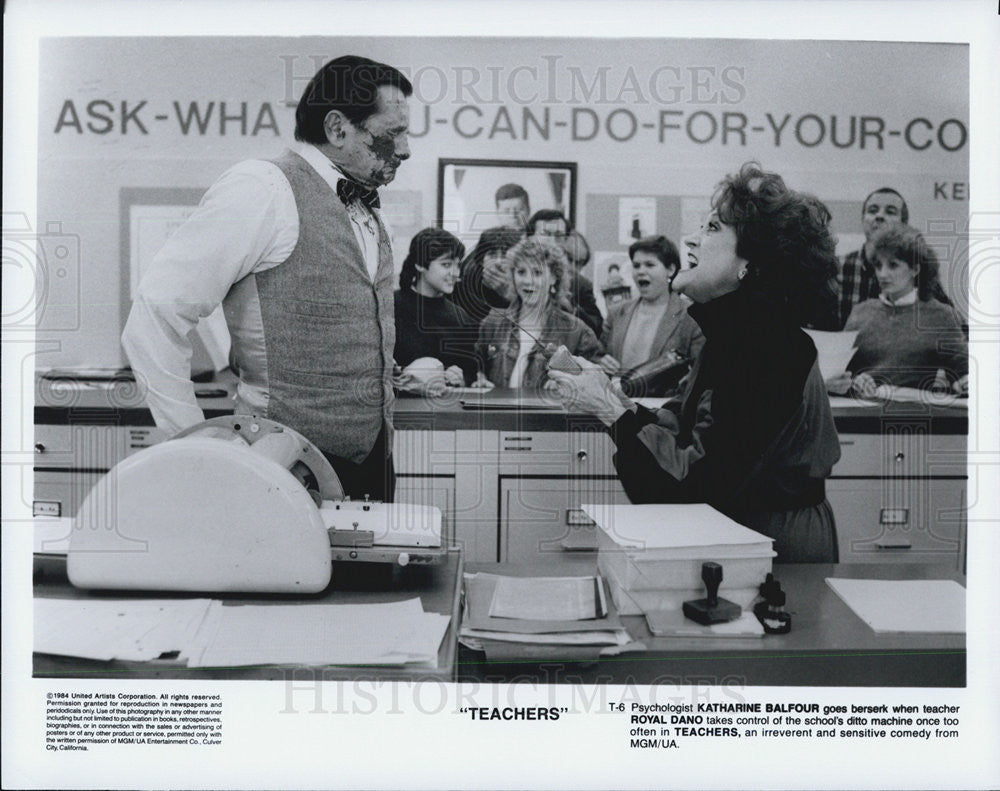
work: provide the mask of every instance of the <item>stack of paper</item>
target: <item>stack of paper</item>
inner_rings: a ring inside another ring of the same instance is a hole
[[[919,632],[938,633],[965,633],[965,589],[956,582],[949,580],[888,580],[827,578],[826,583],[850,608],[877,633]]]
[[[378,604],[229,606],[213,601],[196,645],[192,649],[190,667],[293,664],[322,665],[413,665],[436,666],[439,648],[450,622],[450,616],[424,612],[418,597],[404,601]]]
[[[485,641],[555,645],[600,646],[624,646],[631,641],[615,612],[609,610],[603,582],[600,577],[510,577],[485,573],[465,575],[465,608],[460,638],[464,644],[476,650],[483,650]]]
[[[232,606],[208,599],[174,600],[83,600],[35,599],[34,652],[98,659],[144,661],[170,654],[170,659],[191,667],[291,664],[318,665],[418,665],[436,668],[439,649],[450,622],[450,616],[424,612],[418,597],[404,601],[381,604]]]
[[[178,662],[186,659],[208,612],[211,601],[207,599],[169,600],[96,600],[39,598],[34,601],[34,652],[79,657],[104,661],[117,660],[147,661],[170,653]]]
[[[745,608],[752,603],[772,565],[774,554],[771,539],[741,525],[705,504],[649,505],[584,505],[583,510],[598,524],[598,568],[607,580],[616,607],[623,616],[681,609],[683,601],[705,597],[705,589],[701,577],[702,563],[709,561],[719,563],[724,569],[719,595]]]

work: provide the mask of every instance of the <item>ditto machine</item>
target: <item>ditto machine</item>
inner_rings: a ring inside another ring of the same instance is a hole
[[[69,543],[67,571],[71,583],[81,588],[232,592],[316,593],[328,587],[334,560],[429,565],[441,559],[441,511],[431,506],[346,500],[338,477],[322,453],[303,435],[274,421],[248,416],[227,416],[208,420],[121,461],[94,486],[78,512]]]

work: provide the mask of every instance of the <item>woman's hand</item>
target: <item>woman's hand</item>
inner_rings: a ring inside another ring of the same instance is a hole
[[[615,358],[609,354],[603,356],[598,362],[602,370],[609,376],[613,376],[619,373],[621,368],[621,363]]]
[[[952,387],[955,393],[961,396],[967,396],[969,389],[969,378],[967,373],[955,381]]]
[[[477,372],[477,376],[475,381],[471,385],[472,388],[487,390],[493,389],[495,385],[485,377],[485,375],[481,372]]]
[[[830,393],[840,395],[844,395],[851,389],[852,383],[852,377],[849,372],[845,371],[843,373],[831,377],[825,380],[826,389]]]
[[[852,385],[853,392],[860,397],[870,399],[875,397],[877,393],[878,387],[874,379],[868,373],[860,373],[854,379]]]
[[[600,366],[581,357],[574,356],[573,360],[583,369],[580,373],[570,373],[550,368],[548,372],[551,381],[555,382],[557,392],[566,410],[596,415],[607,425],[613,424],[626,410],[626,401],[621,393],[612,383]]]
[[[446,385],[453,387],[462,387],[465,383],[464,374],[461,368],[457,365],[453,365],[444,370],[444,377]]]

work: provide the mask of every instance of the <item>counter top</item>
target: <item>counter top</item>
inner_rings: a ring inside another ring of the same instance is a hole
[[[556,652],[548,646],[495,646],[485,654],[459,646],[459,676],[488,682],[531,681],[538,683],[599,683],[667,685],[939,687],[962,687],[966,678],[965,634],[882,634],[874,632],[824,583],[827,577],[874,579],[950,579],[964,584],[964,577],[942,566],[883,564],[775,564],[773,572],[787,594],[793,629],[788,634],[749,638],[698,638],[652,637],[643,616],[621,617],[631,637],[645,646],[645,651],[606,657],[583,656],[580,646]],[[596,573],[596,552],[563,552],[552,565],[470,564],[466,572],[484,571],[501,574],[542,576],[555,574],[583,575]]]
[[[449,392],[438,398],[401,396],[396,399],[394,413],[395,426],[401,430],[592,431],[603,429],[603,424],[592,416],[566,413],[556,405],[544,406],[543,399],[530,397],[524,406],[499,408],[495,404],[515,398],[516,391],[496,390],[491,408],[466,408],[461,401],[474,401],[476,397],[462,392]],[[36,425],[87,424],[134,426],[154,426],[153,419],[145,404],[142,388],[134,381],[87,384],[37,378],[34,420]],[[917,402],[892,402],[878,405],[834,406],[833,413],[839,433],[882,434],[889,425],[919,424],[932,434],[968,434],[968,414],[965,406],[941,406]],[[199,397],[199,404],[208,418],[231,414],[235,384],[232,376],[224,373],[218,381],[196,385],[196,392],[224,388],[226,397]]]
[[[554,683],[724,686],[729,687],[762,686],[962,687],[966,681],[965,634],[877,634],[840,600],[824,581],[826,577],[893,579],[952,579],[964,583],[962,576],[938,566],[878,564],[830,565],[820,564],[776,565],[773,570],[786,592],[793,625],[790,634],[738,639],[712,638],[653,638],[642,616],[621,618],[631,637],[646,649],[598,659],[594,649],[516,644],[490,647],[488,655],[459,646],[456,662],[454,637],[459,615],[456,580],[462,573],[462,563],[454,553],[444,567],[430,572],[425,568],[382,578],[383,591],[367,569],[362,585],[342,578],[328,591],[315,597],[213,596],[235,604],[300,601],[304,604],[382,600],[408,595],[421,595],[426,608],[454,616],[436,671],[398,668],[314,668],[324,678],[439,680],[485,683]],[[297,679],[304,676],[293,666],[191,669],[167,662],[106,662],[35,654],[34,674],[45,677],[142,678],[282,679],[295,671]],[[471,564],[466,570],[516,575],[579,575],[596,573],[596,552],[562,552],[537,565]],[[36,555],[35,597],[83,598],[106,595],[75,590],[65,579],[65,559],[51,559],[41,566]]]

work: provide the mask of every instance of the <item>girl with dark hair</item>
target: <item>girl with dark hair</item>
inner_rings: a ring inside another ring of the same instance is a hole
[[[939,280],[937,258],[920,233],[908,225],[889,228],[874,239],[874,265],[880,291],[879,297],[856,304],[850,315],[844,330],[857,330],[856,352],[848,367],[851,374],[827,382],[831,390],[843,392],[849,387],[862,396],[878,396],[880,386],[931,388],[943,379],[956,393],[966,394],[968,390],[968,366],[967,345],[959,316],[944,293]]]
[[[506,259],[506,254],[523,236],[520,230],[509,227],[497,227],[484,230],[471,255],[463,262],[461,278],[450,298],[479,324],[493,308],[507,308],[513,295],[509,263]]]
[[[528,239],[514,246],[509,252],[514,295],[510,307],[505,310],[494,309],[483,322],[480,328],[477,350],[486,370],[476,382],[479,387],[533,388],[547,385],[546,369],[548,361],[560,346],[565,346],[571,354],[577,354],[589,360],[603,356],[603,347],[589,326],[565,309],[569,262],[562,248],[551,242]]]
[[[721,183],[711,202],[711,212],[697,234],[685,240],[689,267],[678,272],[671,287],[696,302],[689,311],[707,338],[680,395],[655,412],[633,404],[614,388],[600,367],[578,360],[584,369],[580,375],[549,371],[566,405],[598,415],[608,427],[618,450],[614,460],[624,487],[633,502],[706,502],[744,525],[773,538],[778,562],[837,562],[838,552],[833,514],[825,496],[825,480],[840,455],[839,443],[814,344],[800,326],[803,308],[827,289],[836,265],[827,209],[815,198],[790,190],[779,176],[750,163]]]
[[[394,293],[396,334],[394,360],[403,370],[396,380],[396,386],[405,391],[420,392],[442,392],[445,386],[462,386],[475,377],[477,366],[473,350],[476,334],[476,323],[459,307],[443,297],[452,292],[458,279],[459,262],[464,254],[464,247],[456,237],[442,229],[428,228],[417,233],[412,240],[400,273],[400,289]],[[417,360],[419,370],[407,370]]]

